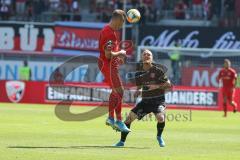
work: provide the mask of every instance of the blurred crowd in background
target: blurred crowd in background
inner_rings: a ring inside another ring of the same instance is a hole
[[[64,21],[92,21],[107,22],[109,19],[113,10],[117,8],[123,9],[123,0],[0,0],[0,8],[1,20],[41,21],[46,22],[59,20]],[[133,8],[138,8],[142,16],[141,23],[156,23],[163,19],[199,20],[218,20],[218,25],[225,26],[240,26],[240,0],[126,0],[126,9]]]

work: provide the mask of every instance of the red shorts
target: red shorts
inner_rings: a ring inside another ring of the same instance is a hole
[[[98,66],[104,77],[105,78],[104,81],[105,82],[112,88],[117,88],[122,86],[122,82],[120,77],[118,69],[119,69],[119,64],[117,60],[113,61],[115,60],[108,62],[102,62],[100,59],[98,62]]]
[[[235,93],[235,89],[233,88],[222,88],[223,98],[225,98],[226,97],[229,102],[233,101]]]

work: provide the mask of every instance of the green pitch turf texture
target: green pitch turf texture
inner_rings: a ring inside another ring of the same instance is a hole
[[[229,113],[227,118],[222,118],[223,112],[203,111],[192,111],[191,120],[181,119],[185,121],[171,121],[171,116],[167,123],[164,136],[167,147],[163,148],[159,147],[156,140],[156,122],[148,120],[142,121],[137,121],[131,126],[132,132],[128,137],[126,147],[122,148],[114,148],[110,146],[119,140],[120,134],[115,132],[109,127],[105,125],[105,120],[107,115],[102,116],[93,120],[82,122],[67,122],[59,120],[55,115],[53,105],[8,104],[0,103],[0,160],[193,160],[197,159],[206,160],[240,160],[240,114]],[[78,113],[88,111],[93,107],[75,107],[71,108],[73,113]],[[168,114],[176,115],[180,114],[190,115],[190,112],[185,110],[168,110]],[[123,113],[128,112],[130,109],[124,109]]]

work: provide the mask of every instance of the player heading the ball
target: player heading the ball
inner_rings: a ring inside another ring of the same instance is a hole
[[[120,80],[119,70],[119,66],[124,63],[124,59],[126,58],[126,51],[119,48],[120,40],[117,31],[121,29],[123,25],[126,18],[126,15],[124,11],[119,9],[117,9],[113,11],[111,19],[109,23],[101,30],[99,40],[99,48],[100,54],[98,62],[98,66],[104,77],[104,82],[105,82],[111,87],[112,91],[109,98],[109,113],[108,117],[106,121],[106,125],[110,126],[114,129],[118,131],[125,132],[130,132],[129,128],[122,122],[121,112],[122,108],[122,102],[124,90],[121,79]],[[115,122],[114,113],[115,112],[117,120]]]

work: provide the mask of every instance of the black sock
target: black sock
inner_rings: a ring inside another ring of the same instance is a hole
[[[161,123],[158,122],[157,125],[157,136],[161,136],[165,126],[165,121]]]
[[[124,142],[125,142],[126,138],[128,134],[129,133],[123,132],[121,132],[121,141]],[[127,124],[125,123],[128,128],[130,129],[130,125],[132,124]]]

